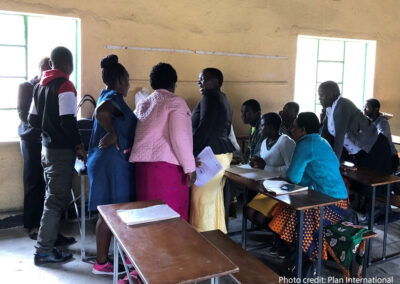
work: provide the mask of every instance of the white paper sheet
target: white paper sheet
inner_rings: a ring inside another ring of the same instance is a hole
[[[218,172],[222,170],[222,166],[216,158],[212,150],[209,146],[207,146],[199,153],[198,158],[199,158],[201,162],[201,166],[200,167],[196,167],[196,178],[195,185],[199,187],[203,186],[213,178]]]
[[[288,182],[283,180],[264,180],[263,183],[264,188],[268,191],[277,194],[275,195],[280,195],[289,194],[300,191],[303,191],[308,189],[308,187],[298,186],[300,185],[295,185],[295,187],[294,189],[289,191],[281,189],[281,186],[285,184],[288,184]]]
[[[118,210],[117,213],[125,224],[129,225],[134,225],[139,224],[159,221],[176,218],[181,216],[166,204],[161,205],[157,205],[151,206],[144,208],[138,209],[122,210]]]
[[[276,177],[280,176],[279,175],[279,173],[269,172],[264,170],[252,168],[250,165],[247,164],[243,165],[235,165],[225,170],[227,171],[249,179],[252,179],[256,181],[268,179]]]
[[[86,167],[83,161],[82,161],[77,158],[76,158],[74,167],[76,171],[76,172],[80,173],[80,172],[85,170],[86,168]]]

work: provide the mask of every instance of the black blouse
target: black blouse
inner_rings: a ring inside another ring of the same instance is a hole
[[[207,92],[203,97],[192,112],[193,144],[194,142],[193,152],[196,157],[206,146],[210,146],[215,155],[227,153],[231,153],[236,150],[228,138],[230,131],[232,120],[232,108],[224,93],[220,92]]]

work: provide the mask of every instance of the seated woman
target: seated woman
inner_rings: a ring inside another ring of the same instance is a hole
[[[260,122],[260,131],[262,136],[266,138],[262,141],[260,149],[260,157],[256,156],[251,159],[250,164],[253,168],[263,169],[278,177],[285,177],[292,158],[293,153],[296,146],[295,142],[288,136],[284,134],[280,134],[279,130],[281,126],[282,121],[279,115],[276,113],[271,112],[263,115]],[[268,197],[263,194],[259,193],[248,205],[246,212],[247,217],[258,225],[263,227],[267,219],[271,217],[271,211],[278,202],[273,199]]]
[[[291,164],[286,173],[287,179],[291,182],[309,187],[309,190],[313,190],[318,191],[334,198],[340,199],[336,204],[325,207],[324,216],[324,226],[335,224],[343,218],[347,209],[347,191],[340,173],[339,166],[339,162],[329,143],[318,134],[319,126],[319,121],[316,115],[310,112],[305,112],[299,114],[293,125],[292,130],[293,137],[297,144],[293,155]],[[270,229],[281,237],[287,244],[294,244],[297,238],[298,216],[296,210],[281,203],[275,207],[272,220],[269,224]],[[320,208],[316,209],[308,209],[304,211],[303,251],[309,259],[313,260],[317,257]],[[326,248],[323,248],[322,258],[327,260]]]

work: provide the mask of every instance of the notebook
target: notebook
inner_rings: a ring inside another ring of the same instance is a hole
[[[251,165],[245,164],[243,165],[234,165],[227,169],[225,170],[227,171],[240,176],[257,181],[263,180],[271,178],[278,177],[280,173],[275,173],[267,171],[260,169],[255,169],[250,166]]]
[[[302,186],[294,184],[291,184],[286,181],[280,180],[263,180],[263,185],[267,192],[274,195],[279,195],[290,194],[296,192],[307,190],[308,190],[308,186]],[[289,189],[286,188],[290,187],[289,188]]]
[[[117,213],[120,217],[122,221],[128,225],[132,225],[141,224],[160,221],[177,218],[181,216],[166,204],[156,205],[138,209],[118,210]]]

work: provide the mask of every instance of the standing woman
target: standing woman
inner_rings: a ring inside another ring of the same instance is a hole
[[[177,80],[177,73],[171,65],[166,63],[159,63],[153,67],[150,76],[150,84],[155,91],[138,105],[135,112],[138,119],[134,142],[129,161],[136,163],[136,179],[137,201],[161,199],[173,209],[180,214],[183,219],[188,220],[189,198],[189,179],[192,183],[195,179],[195,162],[193,154],[193,145],[191,123],[191,113],[185,101],[180,97],[174,94]]]
[[[224,174],[225,169],[229,167],[232,159],[232,152],[236,151],[229,139],[229,136],[232,119],[232,111],[231,106],[224,93],[220,92],[223,81],[223,76],[221,71],[215,68],[206,68],[200,73],[198,84],[203,97],[193,111],[192,116],[194,155],[197,156],[206,146],[210,146],[223,168],[217,175],[201,188],[193,186],[191,194],[191,202],[190,223],[199,231],[205,231],[218,229],[227,234],[225,220],[225,214],[223,196],[223,190],[225,182]]]
[[[133,143],[136,124],[137,119],[123,99],[127,96],[130,85],[129,82],[129,75],[124,66],[119,63],[117,55],[110,55],[101,60],[102,76],[103,82],[106,84],[107,88],[101,91],[95,112],[95,119],[89,147],[89,154],[87,167],[90,181],[89,211],[97,211],[97,205],[128,202],[133,200],[135,192],[133,165],[128,161],[129,153]],[[97,258],[92,271],[95,274],[113,274],[113,265],[107,257],[112,234],[102,217],[99,215],[96,227]]]

